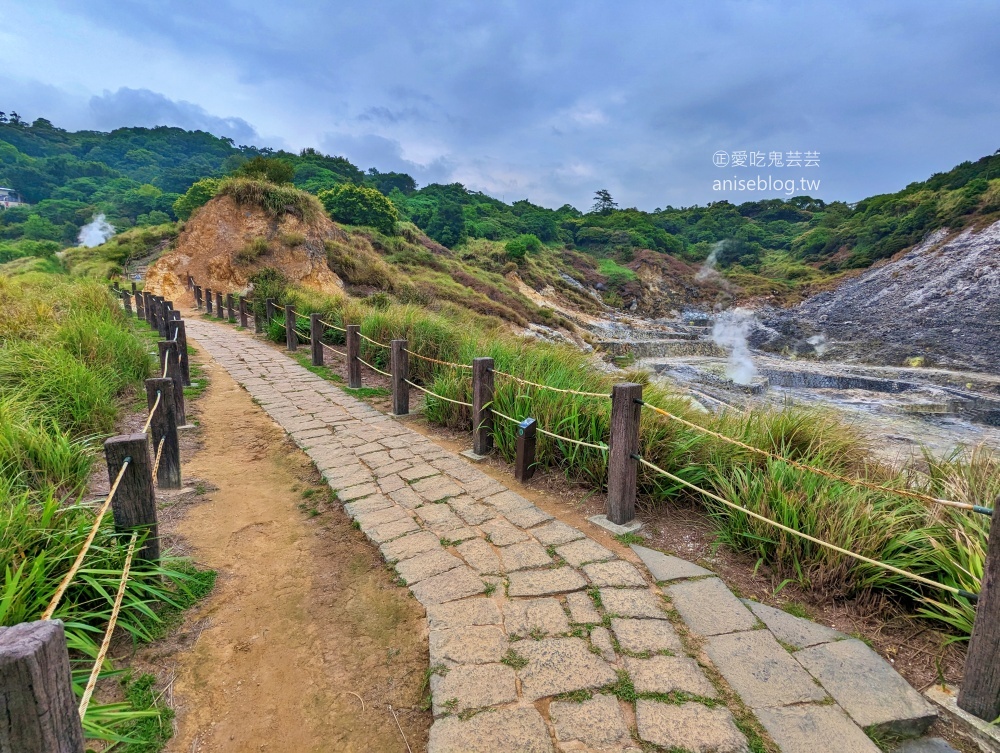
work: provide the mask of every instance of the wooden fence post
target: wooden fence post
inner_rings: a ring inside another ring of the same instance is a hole
[[[202,288],[198,285],[194,285],[194,293],[196,308],[200,310],[202,306]]]
[[[225,318],[224,306],[223,293],[220,291],[216,291],[215,295],[216,297],[216,317],[220,319]]]
[[[140,320],[146,320],[146,313],[144,305],[144,298],[143,293],[140,291],[135,294],[136,317]]]
[[[131,298],[130,294],[126,291],[121,291],[122,300],[126,313],[130,316],[132,315],[132,311]]]
[[[192,289],[193,285],[193,278],[192,276],[189,272],[187,275],[187,286],[186,286],[189,291]]]
[[[161,338],[167,338],[167,327],[166,323],[168,316],[168,308],[165,299],[161,296],[155,296],[156,302],[157,327]]]
[[[161,440],[163,440],[160,463],[156,473],[157,485],[161,488],[181,488],[181,470],[179,444],[174,403],[174,381],[169,378],[152,378],[145,381],[147,400],[147,409],[152,410],[159,392],[160,403],[152,417],[150,426],[152,438],[152,448],[154,459]]]
[[[393,415],[407,415],[409,411],[408,360],[407,340],[403,339],[391,340],[391,364],[393,409]]]
[[[84,753],[84,736],[72,684],[67,644],[63,624],[59,619],[21,623],[8,627],[0,627],[0,713],[0,750],[15,753]]]
[[[109,479],[113,483],[126,459],[130,458],[129,466],[123,476],[112,502],[112,507],[116,532],[130,532],[137,527],[150,530],[142,549],[135,553],[138,558],[156,562],[160,559],[160,546],[158,536],[156,503],[152,475],[153,459],[150,454],[149,441],[145,432],[112,437],[105,441],[104,446]]]
[[[144,319],[152,327],[152,322],[151,315],[152,317],[151,304],[151,294],[146,291],[142,291],[141,293],[143,300],[143,305]]]
[[[638,462],[632,457],[639,451],[639,429],[641,414],[642,385],[631,383],[617,383],[612,388],[611,430],[609,446],[608,475],[607,519],[620,526],[634,520]]]
[[[995,501],[987,545],[986,559],[973,629],[965,663],[964,677],[957,701],[960,708],[988,722],[1000,717],[1000,510],[1000,498]]]
[[[137,286],[136,282],[132,281],[131,284],[131,293],[134,297],[135,296],[137,292]]]
[[[157,307],[155,297],[150,292],[146,299],[146,303],[147,319],[149,324],[152,329],[157,330],[158,328],[157,315]]]
[[[255,303],[252,316],[254,321],[254,331],[259,334],[263,332],[263,324],[262,317],[258,313],[259,308],[258,308]]]
[[[320,322],[320,313],[310,313],[310,320],[311,355],[313,366],[322,366],[324,362],[324,355],[322,343],[322,336],[323,328]]]
[[[473,433],[473,452],[478,455],[488,455],[493,448],[493,414],[490,407],[494,394],[494,377],[493,368],[494,362],[492,358],[474,358],[472,371],[473,407],[472,411]]]
[[[296,322],[292,304],[285,304],[285,320],[286,348],[290,351],[295,351],[297,348],[297,336],[295,326]]]
[[[186,327],[184,322],[180,317],[180,312],[172,312],[175,317],[168,322],[168,332],[170,340],[176,340],[178,347],[178,352],[180,359],[182,379],[184,386],[191,386],[188,348],[186,338]]]
[[[175,416],[178,427],[186,424],[185,404],[183,394],[183,378],[179,361],[179,349],[176,342],[170,341],[159,341],[158,346],[160,358],[161,376],[165,368],[166,376],[174,381],[175,388],[174,393]]]
[[[532,477],[535,470],[536,438],[537,421],[532,418],[526,418],[518,425],[516,445],[515,476],[516,480],[523,483]]]
[[[238,303],[239,319],[240,326],[244,329],[248,328],[247,310],[246,301],[244,296],[240,294]]]
[[[268,325],[273,320],[275,316],[276,310],[275,300],[272,298],[267,298],[265,302],[266,308],[266,318]]]
[[[360,325],[352,325],[348,324],[346,327],[346,347],[347,357],[348,387],[356,389],[362,387],[361,370],[361,365],[358,359],[360,352]]]
[[[226,293],[227,318],[230,323],[235,323],[236,319],[234,309],[235,309],[234,298],[232,293]]]

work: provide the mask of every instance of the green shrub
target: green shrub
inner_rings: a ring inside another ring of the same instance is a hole
[[[249,264],[255,262],[268,251],[268,242],[266,238],[262,237],[257,237],[248,242],[246,245],[235,254],[234,259],[238,264]]]
[[[308,221],[314,219],[322,210],[322,206],[314,196],[289,185],[279,185],[263,180],[247,177],[237,176],[223,180],[219,185],[218,194],[230,196],[240,205],[260,208],[272,217],[276,218],[286,214],[294,214]]]
[[[174,201],[172,208],[177,217],[182,220],[188,220],[194,211],[202,206],[215,196],[219,188],[221,181],[214,178],[205,178],[192,184],[184,194]]]
[[[294,180],[295,168],[291,163],[283,159],[258,155],[244,163],[235,171],[236,175],[281,185],[290,183]]]
[[[375,188],[348,183],[344,183],[335,188],[320,192],[319,199],[326,210],[333,219],[346,224],[370,226],[388,235],[394,233],[398,216],[395,206]]]

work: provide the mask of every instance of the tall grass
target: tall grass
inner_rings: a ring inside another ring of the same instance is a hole
[[[645,410],[640,423],[640,452],[645,458],[677,476],[780,523],[868,557],[974,593],[979,590],[988,521],[971,513],[933,508],[902,495],[856,487],[763,456]],[[780,409],[729,410],[711,415],[693,407],[687,398],[657,385],[645,384],[644,399],[694,423],[757,448],[844,475],[989,506],[1000,492],[1000,467],[995,455],[983,449],[942,462],[928,459],[929,476],[900,471],[875,463],[863,437],[828,410],[790,406]],[[475,356],[493,357],[495,369],[549,386],[609,394],[615,381],[649,381],[646,373],[610,374],[596,368],[590,357],[575,348],[516,337],[476,317],[397,303],[381,306],[291,289],[285,295],[302,314],[317,310],[333,325],[360,324],[362,333],[381,342],[406,338],[411,352],[468,365]],[[684,498],[705,505],[722,543],[753,555],[780,574],[838,598],[878,591],[896,596],[964,638],[970,631],[975,608],[963,599],[925,588],[905,578],[836,553],[712,502],[643,467],[639,475],[639,490],[646,505]],[[516,420],[531,416],[547,431],[594,444],[607,444],[610,428],[610,400],[549,392],[518,384],[497,373],[493,407]],[[606,484],[607,454],[603,451],[539,435],[535,459],[541,467],[557,469],[573,480],[596,485]],[[410,357],[410,378],[445,397],[471,403],[471,373]],[[423,408],[428,420],[454,428],[471,429],[470,409],[430,397]],[[516,452],[516,426],[498,417],[494,422],[494,443],[500,455],[511,462]],[[388,362],[388,351],[362,341],[362,358],[384,369]],[[342,345],[344,335],[332,329],[325,334],[329,342]],[[284,340],[283,325],[275,324],[272,338]],[[298,326],[306,334],[305,319]]]

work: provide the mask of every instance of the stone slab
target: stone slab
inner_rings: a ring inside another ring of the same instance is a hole
[[[412,586],[411,591],[422,605],[438,604],[475,595],[484,592],[484,583],[470,568],[463,566],[424,580]]]
[[[556,553],[572,566],[578,567],[588,562],[604,561],[615,558],[614,553],[589,538],[585,538],[562,545],[556,548]]]
[[[587,593],[575,592],[566,595],[566,604],[569,609],[571,621],[575,623],[592,624],[600,623],[603,619],[595,607],[592,599]]]
[[[411,518],[407,516],[406,518],[386,523],[369,530],[363,531],[374,543],[381,544],[419,530],[418,524]]]
[[[612,618],[611,626],[620,647],[624,651],[636,654],[653,653],[668,651],[680,655],[683,650],[680,639],[673,627],[668,621],[657,619],[638,619]]]
[[[884,660],[860,640],[850,639],[804,649],[794,654],[795,659],[815,677],[856,723],[866,729],[871,728],[878,734],[890,733],[905,736],[916,736],[925,732],[936,717],[935,709]]]
[[[428,502],[438,502],[445,499],[458,496],[464,492],[462,488],[445,476],[435,476],[415,481],[410,487]],[[406,478],[406,471],[400,473],[400,477]]]
[[[372,482],[368,482],[354,485],[344,489],[335,489],[338,499],[344,502],[348,502],[378,493],[379,489]]]
[[[470,497],[464,495],[447,500],[449,505],[468,525],[479,525],[496,517],[496,511],[491,507],[475,501]]]
[[[680,582],[663,589],[686,624],[693,632],[703,636],[710,636],[753,629],[757,624],[757,618],[739,599],[734,596],[719,578],[708,578],[701,580]]]
[[[765,625],[780,642],[796,648],[803,648],[848,638],[843,633],[803,618],[797,617],[779,609],[749,600],[743,599],[744,603]]]
[[[404,509],[396,505],[392,505],[381,509],[360,513],[356,515],[354,519],[364,532],[385,523],[401,520],[405,519],[409,517]]]
[[[925,692],[925,696],[948,715],[956,724],[963,734],[974,739],[981,750],[995,752],[1000,750],[1000,726],[984,721],[961,709],[957,705],[958,689],[950,686],[943,686],[934,684]]]
[[[621,560],[615,560],[606,562],[591,563],[583,566],[582,570],[593,585],[600,587],[645,587],[647,584],[641,573],[631,564]]]
[[[546,521],[550,520],[554,517],[538,508],[532,504],[531,506],[503,512],[504,516],[513,524],[522,528],[530,528]]]
[[[612,640],[610,631],[606,628],[602,626],[596,626],[591,629],[589,638],[592,647],[598,650],[604,660],[610,663],[615,663],[617,658]]]
[[[394,506],[393,502],[381,495],[369,496],[358,501],[349,503],[344,505],[344,511],[349,517],[354,518],[362,514],[379,511],[390,508]]]
[[[432,533],[420,531],[381,545],[380,550],[385,560],[391,564],[400,561],[440,548],[439,538]]]
[[[415,584],[428,578],[451,570],[461,565],[461,560],[446,551],[439,549],[421,554],[396,564],[395,568],[398,574],[406,584]]]
[[[559,634],[569,632],[569,622],[557,598],[544,598],[508,601],[503,606],[504,626],[508,634],[522,637]]]
[[[560,743],[577,742],[589,748],[600,749],[627,741],[629,733],[625,718],[618,700],[612,696],[596,694],[590,699],[580,703],[572,702],[552,702],[549,707],[549,715]]]
[[[508,640],[501,629],[495,626],[468,626],[444,630],[431,630],[429,637],[429,647],[430,665],[475,664],[498,663],[508,649]]]
[[[745,703],[753,709],[767,708],[798,703],[823,701],[827,695],[767,630],[756,630],[747,632],[718,635],[708,639],[705,650],[714,665]]]
[[[459,601],[430,605],[426,609],[427,620],[430,630],[438,630],[472,626],[489,625],[500,625],[502,618],[501,610],[496,602],[488,598],[471,598]]]
[[[425,503],[425,500],[422,498],[408,486],[404,486],[389,493],[389,497],[398,504],[408,509],[416,509]]]
[[[419,479],[427,478],[435,476],[440,476],[439,471],[429,464],[421,463],[411,466],[404,461],[399,464],[405,466],[397,471],[393,471],[406,481],[413,482]]]
[[[616,674],[611,665],[590,651],[588,645],[584,640],[575,637],[520,641],[514,645],[514,650],[527,661],[527,665],[518,671],[521,682],[522,697],[531,701],[541,698],[577,690],[601,687],[615,681]]]
[[[481,665],[462,665],[451,667],[445,674],[433,674],[430,681],[433,703],[433,711],[436,716],[445,712],[454,713],[503,704],[511,703],[517,700],[516,677],[512,669],[502,664],[485,664]]]
[[[439,533],[465,526],[464,522],[445,504],[425,504],[415,510],[416,515],[424,525]]]
[[[502,572],[500,560],[490,544],[480,538],[474,538],[458,545],[456,549],[469,566],[477,572],[495,574]]]
[[[558,546],[579,539],[584,538],[584,534],[579,530],[560,521],[553,521],[545,525],[540,526],[532,531],[532,535],[544,546]]]
[[[710,708],[701,704],[692,702],[676,705],[640,699],[636,703],[637,732],[642,739],[666,749],[687,751],[691,753],[747,753],[749,749],[746,739],[736,726],[730,712],[723,707]]]
[[[500,554],[505,572],[512,572],[532,568],[543,567],[554,563],[542,546],[534,541],[527,541],[500,548]]]
[[[713,575],[709,571],[685,560],[645,547],[637,545],[631,545],[631,549],[639,556],[656,581],[662,582],[695,577]]]
[[[840,708],[834,705],[814,705],[810,704],[779,708],[757,709],[756,716],[783,753],[880,753],[880,749],[872,741]]]
[[[538,596],[555,594],[581,590],[587,585],[582,575],[570,568],[565,567],[561,568],[530,571],[521,571],[509,574],[508,595],[512,597]]]
[[[642,528],[643,522],[634,519],[626,524],[617,524],[613,522],[604,514],[588,517],[588,521],[597,526],[609,531],[615,535],[623,535],[636,532]]]
[[[537,710],[533,708],[508,708],[475,715],[464,720],[455,715],[436,720],[430,730],[427,753],[496,753],[500,751],[516,751],[520,753],[552,753],[553,748],[545,722]]]
[[[892,748],[891,753],[960,753],[956,749],[949,744],[946,740],[938,737],[924,737],[922,738],[907,740]]]
[[[649,658],[624,657],[624,666],[630,677],[637,693],[650,693],[665,694],[673,692],[683,692],[706,698],[714,699],[718,697],[717,691],[702,672],[694,660],[687,657],[655,655]]]
[[[529,540],[530,536],[523,531],[512,525],[502,518],[498,518],[489,521],[480,526],[480,529],[487,538],[494,544],[498,546],[507,546]]]
[[[606,613],[613,616],[663,619],[667,618],[662,600],[647,589],[630,589],[600,588],[599,592],[603,608]]]

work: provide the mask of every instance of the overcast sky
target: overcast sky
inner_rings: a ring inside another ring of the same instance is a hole
[[[0,108],[75,130],[167,124],[229,136],[240,142],[296,150],[308,146],[346,156],[361,167],[410,172],[420,184],[457,181],[509,201],[526,198],[543,205],[589,207],[595,190],[607,187],[620,205],[648,209],[785,194],[790,179],[799,193],[849,201],[897,189],[961,162],[993,153],[1000,144],[1000,3],[989,1],[803,2],[721,1],[595,2],[535,0],[531,2],[281,2],[77,0],[8,0],[0,13]],[[715,179],[757,179],[782,180],[780,191],[712,190]],[[816,165],[787,166],[788,152],[819,152]],[[820,190],[801,191],[800,180],[820,180]],[[764,157],[763,167],[748,165],[754,151]],[[727,167],[714,165],[715,152],[726,153]],[[779,152],[784,166],[770,165]]]

